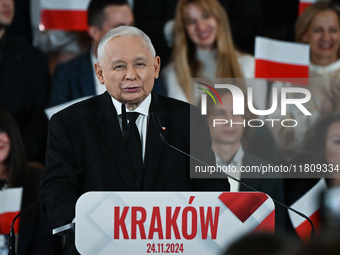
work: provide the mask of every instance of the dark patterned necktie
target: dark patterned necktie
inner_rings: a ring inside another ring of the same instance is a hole
[[[140,189],[142,184],[143,176],[143,171],[144,167],[142,155],[142,146],[140,137],[138,129],[135,122],[139,115],[139,113],[137,112],[128,112],[127,115],[127,119],[129,120],[127,133],[126,136],[126,142],[127,148],[129,155],[128,155],[131,162],[133,166],[133,172],[137,185],[138,189]]]

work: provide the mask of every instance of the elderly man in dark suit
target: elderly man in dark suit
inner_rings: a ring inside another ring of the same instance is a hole
[[[122,26],[108,32],[102,39],[98,49],[98,62],[95,66],[98,79],[108,89],[105,93],[74,105],[54,115],[50,122],[47,150],[47,165],[41,180],[40,196],[43,208],[55,225],[62,225],[71,222],[75,214],[75,204],[79,196],[88,191],[156,191],[229,190],[229,183],[224,179],[206,179],[209,173],[198,179],[190,179],[190,157],[172,148],[162,141],[160,134],[173,146],[210,164],[215,164],[208,127],[197,108],[193,108],[188,104],[152,93],[155,78],[159,75],[160,59],[155,52],[150,40],[141,30],[133,27]],[[72,233],[69,233],[66,245],[67,254],[77,254],[72,239]],[[137,114],[135,121],[128,117],[132,114]],[[137,128],[138,138],[131,138]],[[193,121],[189,124],[191,115],[196,115]],[[137,139],[140,148],[134,147]],[[130,119],[128,125],[126,117]]]

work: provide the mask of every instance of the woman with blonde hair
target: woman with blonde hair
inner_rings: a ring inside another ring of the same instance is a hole
[[[243,55],[235,50],[231,34],[231,31],[227,15],[221,4],[216,0],[180,0],[177,5],[174,23],[174,33],[173,60],[163,71],[168,96],[181,100],[190,102],[190,78],[253,78],[254,74],[254,60],[252,56],[248,55]]]
[[[307,43],[310,45],[311,52],[310,77],[324,77],[335,78],[340,77],[340,6],[332,2],[324,1],[320,1],[308,7],[302,14],[297,21],[296,26],[296,42]]]
[[[296,42],[307,43],[310,45],[310,55],[309,78],[340,78],[340,6],[333,2],[325,1],[319,1],[307,8],[298,19],[296,25]],[[321,115],[330,113],[336,110],[339,110],[340,90],[340,85],[337,79],[319,79],[315,80],[310,80],[309,89],[316,100],[315,104],[315,108]]]
[[[272,129],[275,137],[282,153],[282,157],[292,161],[304,148],[306,141],[307,143],[306,132],[323,116],[340,110],[340,83],[337,78],[340,78],[340,8],[337,4],[327,1],[319,1],[306,8],[296,22],[295,37],[297,42],[310,44],[310,54],[309,75],[310,79],[307,88],[311,94],[311,98],[308,102],[304,103],[304,107],[311,113],[311,116],[303,114],[288,106],[285,118],[299,120],[298,127],[291,129],[279,126]],[[271,116],[271,118],[283,117],[276,114]],[[293,99],[295,95],[290,95],[289,98]]]

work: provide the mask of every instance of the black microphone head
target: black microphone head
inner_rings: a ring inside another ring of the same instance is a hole
[[[13,219],[9,235],[9,242],[8,251],[8,255],[16,255],[15,248],[16,239],[14,229],[14,224],[20,213]]]
[[[122,103],[121,108],[122,114],[121,112],[122,122],[122,129],[124,133],[128,130],[127,123],[126,107],[124,103]]]

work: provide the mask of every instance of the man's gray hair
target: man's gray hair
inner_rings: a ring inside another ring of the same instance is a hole
[[[98,61],[101,65],[104,55],[106,46],[109,41],[114,38],[119,37],[139,36],[146,44],[152,56],[155,57],[156,53],[154,48],[150,39],[144,32],[139,29],[135,27],[129,26],[119,26],[119,27],[112,29],[104,35],[100,41],[98,48],[97,54],[98,58]]]

